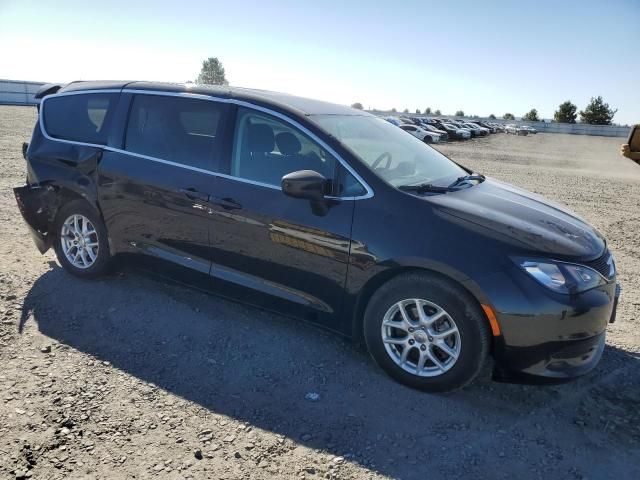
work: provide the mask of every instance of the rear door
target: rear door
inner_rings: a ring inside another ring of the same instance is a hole
[[[132,95],[121,147],[106,151],[100,164],[99,185],[99,199],[114,249],[118,251],[145,253],[191,270],[208,275],[210,270],[209,235],[210,218],[207,203],[217,181],[214,172],[218,164],[228,105],[204,99],[196,99],[148,92]]]

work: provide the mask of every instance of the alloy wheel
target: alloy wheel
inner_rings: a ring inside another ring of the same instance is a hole
[[[405,299],[396,303],[389,308],[383,319],[381,330],[382,339],[388,355],[401,368],[411,374],[423,377],[433,377],[441,375],[451,369],[458,359],[461,351],[461,343],[460,334],[454,320],[442,307],[423,299]]]
[[[72,266],[82,269],[86,269],[92,266],[95,262],[98,256],[99,244],[98,234],[92,222],[86,217],[79,214],[75,214],[68,217],[63,224],[61,230],[60,239],[63,252],[66,258]]]

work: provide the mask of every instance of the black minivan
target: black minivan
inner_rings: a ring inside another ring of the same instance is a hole
[[[105,273],[113,256],[132,253],[212,291],[315,323],[365,343],[376,362],[392,377],[409,386],[429,391],[449,391],[471,382],[491,355],[495,374],[502,379],[566,379],[586,373],[596,366],[604,349],[606,324],[614,320],[619,291],[614,262],[603,237],[590,225],[565,208],[533,194],[474,172],[383,120],[359,110],[279,93],[236,88],[133,82],[74,82],[65,86],[47,85],[40,91],[39,119],[25,153],[28,184],[14,189],[18,205],[41,253],[53,246],[63,268],[84,279]]]

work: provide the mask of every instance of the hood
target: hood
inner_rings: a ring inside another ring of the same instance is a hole
[[[467,228],[471,227],[486,236],[489,231],[493,236],[522,249],[530,250],[547,255],[578,258],[589,260],[601,256],[605,248],[605,241],[601,234],[584,220],[568,209],[541,196],[493,179],[487,178],[484,182],[466,189],[447,194],[424,197],[436,207],[435,214],[447,220],[462,224]]]

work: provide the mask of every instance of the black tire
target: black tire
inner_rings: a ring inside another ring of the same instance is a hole
[[[54,248],[59,262],[64,269],[75,276],[82,278],[95,278],[107,272],[109,267],[110,259],[107,230],[98,212],[84,200],[73,200],[60,208],[56,216],[54,226],[55,238],[53,242]],[[88,219],[94,227],[97,234],[98,245],[96,258],[91,265],[85,268],[81,268],[72,264],[64,253],[62,243],[61,235],[64,222],[73,215],[81,215]]]
[[[412,388],[430,392],[445,392],[461,388],[473,380],[482,369],[489,352],[490,337],[488,323],[475,299],[467,292],[448,279],[435,274],[423,273],[407,273],[394,278],[379,288],[371,298],[366,308],[364,322],[364,335],[368,350],[378,365],[397,381]],[[382,336],[382,322],[387,311],[399,301],[414,298],[422,299],[433,303],[445,310],[454,321],[459,333],[460,351],[456,361],[447,371],[436,376],[424,377],[406,371],[395,362],[387,351]]]

